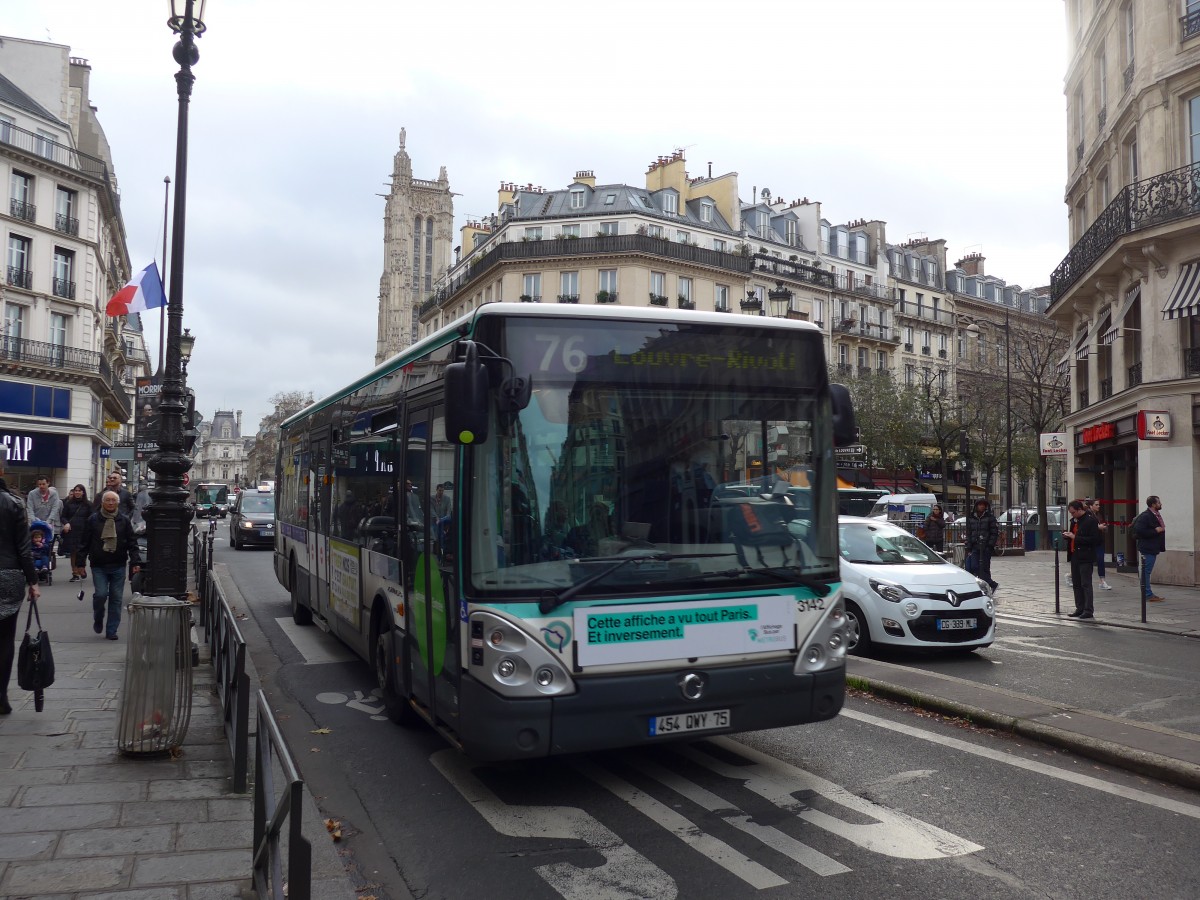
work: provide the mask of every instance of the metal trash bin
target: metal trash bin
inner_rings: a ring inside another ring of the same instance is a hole
[[[192,694],[191,605],[173,598],[145,597],[136,594],[126,609],[129,623],[126,662],[117,731],[118,750],[130,754],[159,753],[173,750],[183,743],[190,721]]]

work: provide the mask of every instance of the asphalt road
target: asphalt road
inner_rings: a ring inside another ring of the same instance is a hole
[[[233,553],[219,529],[215,562],[225,566],[242,594],[248,617],[242,624],[256,667],[312,794],[324,813],[343,823],[345,857],[378,900],[472,896],[503,898],[873,897],[928,898],[1122,897],[1173,898],[1200,896],[1200,796],[1035,744],[969,727],[868,697],[852,696],[841,716],[829,723],[656,748],[508,765],[475,765],[425,729],[401,730],[383,718],[366,664],[349,659],[335,640],[313,628],[297,629],[289,619],[286,595],[274,580],[269,551]],[[1173,694],[1171,647],[1118,640],[1102,644],[1062,626],[1003,627],[1003,640],[974,659],[911,658],[905,664],[932,666],[957,677],[986,679],[1032,694],[1050,679],[1071,679],[1102,699],[1144,670],[1164,695]],[[1114,710],[1133,706],[1133,687],[1112,699]]]

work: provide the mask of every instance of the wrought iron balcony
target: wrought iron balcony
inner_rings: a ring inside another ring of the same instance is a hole
[[[1113,393],[1113,379],[1109,377],[1100,380],[1099,386],[1100,388],[1100,396],[1101,400],[1111,397]]]
[[[1196,10],[1180,18],[1182,32],[1181,39],[1186,40],[1200,33],[1200,10]]]
[[[78,218],[66,216],[62,214],[56,214],[55,219],[55,229],[60,232],[74,236],[77,236],[79,232],[79,222]]]
[[[21,219],[30,222],[35,222],[37,205],[10,197],[10,215],[15,218]]]
[[[1076,151],[1075,155],[1077,164],[1081,162],[1083,158],[1085,146],[1083,141],[1081,140],[1076,147]]]
[[[597,292],[595,299],[597,303],[616,303],[619,299],[619,294],[615,291],[610,291],[602,290]]]
[[[836,369],[836,371],[839,376],[850,376],[853,372],[853,368],[850,364],[844,363],[838,363]]]
[[[798,261],[785,260],[762,254],[754,254],[752,267],[755,272],[766,272],[783,279],[810,283],[817,286],[832,290],[835,286],[833,273]]]
[[[1200,216],[1200,162],[1137,181],[1122,189],[1078,241],[1051,275],[1051,299],[1054,303],[1063,296],[1118,239],[1128,234],[1173,221]]]
[[[857,373],[858,377],[867,377],[871,376],[873,371],[870,366],[859,365],[857,368]]]
[[[843,333],[852,333],[858,331],[858,324],[857,319],[852,318],[849,318],[834,322],[833,329],[834,332]]]
[[[579,301],[579,294],[561,294],[557,296],[557,302],[562,303],[572,303],[577,304]]]
[[[63,345],[10,337],[0,336],[0,357],[6,370],[21,375],[35,376],[44,375],[47,368],[61,379],[64,373],[76,373],[83,376],[95,376],[97,381],[112,394],[105,399],[116,412],[114,417],[124,422],[130,418],[132,409],[129,392],[104,356],[98,352]],[[105,391],[98,388],[98,393],[104,395]]]
[[[1086,389],[1078,392],[1078,409],[1085,409],[1089,404],[1089,393]]]
[[[1107,118],[1107,108],[1103,108],[1098,112],[1097,121],[1098,131],[1102,132],[1105,127]]]
[[[1200,376],[1200,348],[1187,348],[1184,350],[1183,367],[1185,377],[1193,377]]]
[[[1127,388],[1132,388],[1142,383],[1142,363],[1138,362],[1128,367],[1127,374]]]
[[[52,279],[52,292],[54,296],[67,299],[75,299],[76,283],[72,281],[61,279],[56,277]]]
[[[1123,87],[1125,91],[1128,91],[1132,85],[1135,71],[1135,61],[1131,60],[1130,62],[1123,72]]]
[[[32,274],[31,270],[9,265],[7,268],[7,284],[26,289],[31,289],[32,281]]]

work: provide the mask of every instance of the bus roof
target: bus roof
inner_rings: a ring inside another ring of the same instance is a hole
[[[279,427],[285,427],[309,416],[419,358],[429,352],[473,333],[479,319],[486,316],[600,319],[618,321],[649,321],[685,324],[696,323],[713,324],[725,327],[769,328],[784,331],[809,331],[819,333],[819,329],[812,323],[801,320],[767,316],[744,316],[732,313],[673,309],[665,307],[613,307],[605,305],[510,302],[493,302],[483,304],[465,316],[445,326],[385,361],[349,385],[313,403],[286,419]]]

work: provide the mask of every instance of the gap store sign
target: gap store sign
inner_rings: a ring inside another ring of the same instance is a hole
[[[0,431],[0,443],[8,449],[8,466],[14,468],[21,467],[36,468],[45,470],[67,468],[69,436],[64,434],[51,434],[4,429]]]

